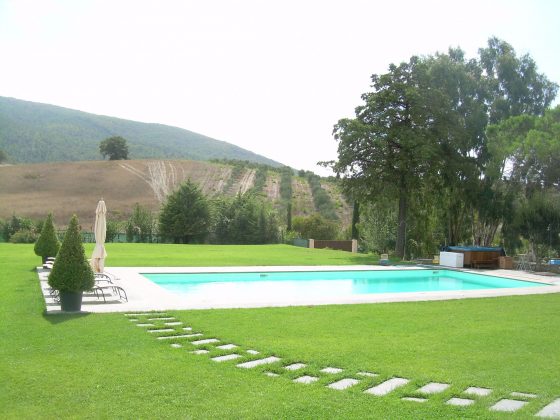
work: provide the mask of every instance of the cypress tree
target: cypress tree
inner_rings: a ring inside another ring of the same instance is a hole
[[[65,292],[78,292],[92,289],[94,285],[94,275],[91,267],[87,260],[79,231],[77,215],[73,215],[70,222],[52,270],[48,280],[49,285],[54,289]]]
[[[53,217],[52,213],[49,213],[41,231],[41,233],[38,239],[35,244],[34,249],[35,254],[42,257],[44,263],[47,257],[56,257],[57,254],[60,248],[60,243],[56,235],[53,222]]]

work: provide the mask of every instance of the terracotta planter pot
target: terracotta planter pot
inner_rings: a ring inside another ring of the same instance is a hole
[[[81,310],[82,298],[83,292],[76,292],[60,291],[59,296],[60,296],[61,310],[68,312],[78,312]]]

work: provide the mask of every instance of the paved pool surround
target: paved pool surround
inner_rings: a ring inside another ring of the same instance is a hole
[[[427,268],[412,266],[376,266],[358,265],[354,266],[262,266],[240,267],[106,267],[106,271],[114,275],[118,279],[114,282],[126,290],[129,302],[108,304],[98,303],[82,303],[82,312],[100,312],[98,313],[186,309],[241,308],[314,305],[376,303],[440,300],[554,293],[560,293],[560,277],[541,276],[537,274],[512,270],[463,270],[463,271],[512,279],[543,283],[548,286],[522,288],[454,291],[387,293],[360,295],[345,297],[316,298],[310,297],[277,298],[273,297],[265,301],[254,301],[249,298],[232,301],[229,297],[213,297],[193,300],[166,290],[147,279],[140,273],[195,273],[289,271],[392,270],[422,270]],[[44,293],[46,293],[45,283],[48,273],[39,270],[39,275]],[[60,306],[47,304],[47,312],[60,312]],[[430,267],[429,270],[440,269],[448,269]]]

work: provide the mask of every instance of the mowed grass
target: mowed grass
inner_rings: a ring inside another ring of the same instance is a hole
[[[0,244],[0,327],[0,407],[5,418],[312,418],[526,418],[560,395],[560,294],[548,295],[415,303],[192,311],[173,311],[173,315],[209,336],[282,357],[284,362],[300,361],[310,364],[303,373],[315,374],[326,365],[344,368],[351,378],[359,369],[380,373],[380,378],[362,380],[360,384],[345,391],[333,391],[323,386],[341,375],[329,379],[324,375],[319,383],[307,386],[291,383],[296,373],[284,373],[278,378],[268,378],[259,368],[251,370],[237,369],[232,362],[214,363],[206,356],[194,356],[185,349],[172,349],[129,321],[121,314],[57,315],[46,316],[34,267],[39,261],[29,245]],[[108,244],[108,266],[203,266],[210,265],[361,264],[371,262],[372,257],[325,250],[309,250],[287,246],[234,247],[123,244]],[[512,391],[535,392],[540,396],[515,415],[489,412],[488,407]],[[445,406],[445,400],[471,385],[494,388],[494,392],[468,409]],[[400,401],[400,396],[415,395],[416,388],[430,381],[451,382],[451,389],[423,404]],[[392,375],[410,378],[411,384],[385,397],[374,397],[361,391]]]

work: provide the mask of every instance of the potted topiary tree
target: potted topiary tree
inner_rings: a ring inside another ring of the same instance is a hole
[[[57,254],[60,248],[60,243],[56,235],[53,222],[53,218],[52,213],[49,213],[41,231],[41,233],[38,239],[35,244],[34,248],[35,254],[42,257],[43,265],[48,257],[56,257]]]
[[[90,265],[87,260],[80,236],[77,216],[75,214],[71,219],[58,254],[48,279],[48,282],[51,287],[59,291],[61,307],[62,311],[80,311],[81,307],[83,291],[91,290],[95,284],[94,274]]]

